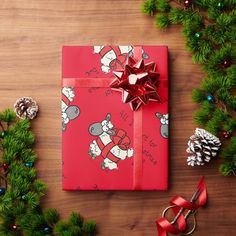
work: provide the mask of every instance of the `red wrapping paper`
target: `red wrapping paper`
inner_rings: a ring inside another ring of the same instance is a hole
[[[132,111],[129,105],[124,103],[121,98],[121,93],[110,88],[108,81],[112,82],[115,77],[113,72],[124,68],[127,58],[134,55],[134,46],[63,46],[62,63],[62,147],[63,171],[62,182],[64,190],[165,190],[168,186],[168,85],[168,49],[164,46],[142,46],[142,57],[146,63],[155,61],[159,74],[160,85],[157,89],[161,102],[150,102],[138,111]],[[141,158],[141,162],[135,156]]]

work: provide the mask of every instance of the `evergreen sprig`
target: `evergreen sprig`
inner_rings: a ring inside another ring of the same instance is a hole
[[[193,100],[200,104],[200,108],[195,114],[196,123],[204,127],[213,134],[218,135],[222,134],[222,138],[229,139],[223,142],[223,148],[221,154],[224,162],[219,168],[221,173],[226,176],[231,175],[236,173],[236,139],[235,135],[236,127],[236,97],[235,93],[236,83],[236,67],[235,63],[236,59],[236,0],[190,0],[186,1],[182,0],[146,0],[142,6],[142,11],[146,14],[155,16],[157,28],[166,28],[172,24],[178,24],[182,25],[182,32],[186,42],[186,47],[192,54],[192,60],[196,63],[202,64],[207,77],[203,80],[200,88],[194,89],[193,94]]]
[[[86,222],[84,220],[78,213],[72,213],[67,221],[60,220],[58,212],[54,209],[43,209],[40,205],[40,199],[45,193],[46,185],[41,181],[37,179],[36,171],[34,167],[34,164],[37,159],[37,155],[32,148],[35,140],[34,134],[30,130],[31,125],[29,120],[22,120],[16,119],[16,113],[10,109],[0,112],[0,147],[1,151],[0,176],[1,180],[0,191],[0,236],[42,236],[46,235],[59,236],[92,236],[96,234],[96,223],[90,220]]]

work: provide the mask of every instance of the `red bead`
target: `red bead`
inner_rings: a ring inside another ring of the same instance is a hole
[[[223,63],[223,67],[226,68],[228,68],[231,64],[231,60],[229,59],[225,59]]]
[[[191,7],[192,3],[192,1],[190,0],[185,0],[184,2],[184,6],[187,8]]]
[[[225,139],[229,139],[232,135],[232,133],[228,131],[224,131],[222,134],[222,135]]]
[[[18,225],[17,224],[13,224],[12,227],[13,230],[17,230],[18,229]]]
[[[5,163],[4,162],[2,166],[5,171],[8,170],[9,166],[9,164]]]

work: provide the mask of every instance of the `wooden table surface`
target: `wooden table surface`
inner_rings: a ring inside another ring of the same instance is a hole
[[[33,123],[33,130],[36,134],[37,139],[36,148],[39,158],[37,165],[38,177],[48,184],[47,196],[43,198],[43,206],[48,207],[54,207],[58,209],[62,217],[67,217],[71,211],[80,211],[83,216],[97,220],[99,235],[105,236],[148,236],[157,235],[155,223],[156,218],[160,217],[162,211],[168,204],[169,199],[176,194],[180,194],[186,198],[190,198],[201,175],[205,175],[209,198],[208,205],[199,211],[197,218],[198,226],[194,235],[199,236],[232,236],[236,234],[236,203],[236,178],[230,178],[222,177],[218,171],[220,160],[214,160],[207,166],[200,168],[191,168],[186,165],[186,143],[196,126],[193,120],[193,113],[198,107],[191,101],[191,90],[198,86],[203,76],[200,66],[192,63],[190,53],[185,50],[184,43],[179,27],[172,27],[167,31],[157,30],[154,26],[154,19],[144,15],[140,12],[141,0],[121,0],[117,1],[113,0],[88,1],[76,0],[0,0],[0,109],[11,107],[16,99],[22,96],[32,96],[38,103],[40,107],[40,113],[38,117]],[[128,44],[169,45],[170,97],[171,131],[169,165],[169,190],[165,192],[133,192],[111,191],[85,192],[62,192],[61,187],[61,128],[60,99],[61,55],[62,45],[95,45],[97,44]]]

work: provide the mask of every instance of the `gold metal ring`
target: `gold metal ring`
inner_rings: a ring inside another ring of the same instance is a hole
[[[169,209],[176,207],[178,207],[176,205],[173,205],[166,207],[162,213],[162,217],[165,217],[165,215]]]
[[[186,233],[182,233],[182,235],[186,235],[184,236],[190,235],[195,231],[196,227],[196,222],[195,213],[191,214],[193,215],[194,223],[193,228],[189,231]]]
[[[185,233],[183,233],[181,234],[185,236],[190,235],[195,231],[196,227],[196,220],[195,216],[196,212],[195,212],[190,215],[193,215],[193,220],[194,224],[192,229],[189,231]],[[171,206],[166,207],[162,213],[162,217],[165,217],[166,214],[169,209],[176,207],[179,207],[175,205],[171,205]]]

